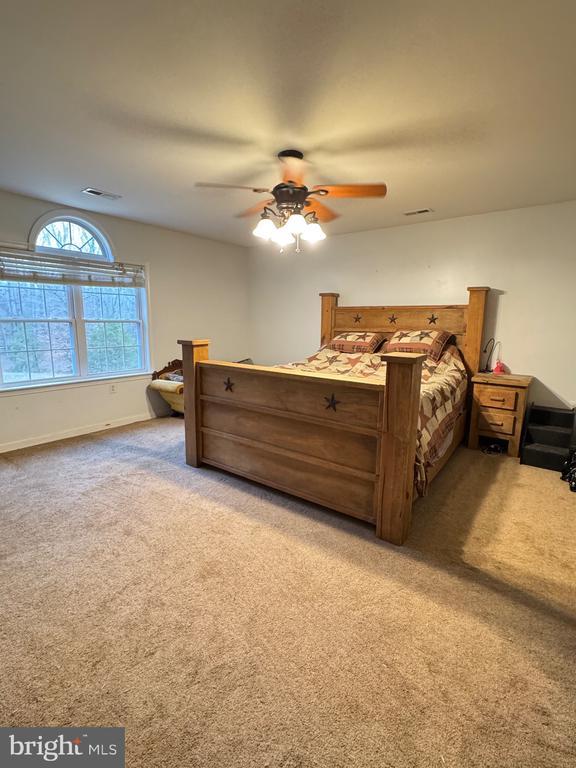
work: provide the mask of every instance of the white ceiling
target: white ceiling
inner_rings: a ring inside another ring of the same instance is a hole
[[[252,221],[235,218],[235,214],[260,199],[252,192],[195,189],[195,181],[274,185],[279,179],[274,153],[289,146],[304,150],[310,162],[308,183],[382,182],[390,185],[387,199],[329,201],[342,217],[325,227],[328,232],[350,232],[422,221],[424,217],[405,219],[402,211],[429,206],[431,219],[576,199],[576,2],[572,0],[355,0],[294,0],[278,3],[255,0],[98,0],[23,0],[3,4],[0,31],[0,187],[64,204],[155,223],[238,244],[250,244]],[[94,201],[78,192],[89,185],[121,194],[119,202]]]

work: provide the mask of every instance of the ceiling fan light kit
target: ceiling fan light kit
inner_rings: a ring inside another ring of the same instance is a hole
[[[265,240],[269,240],[273,236],[276,231],[276,226],[273,221],[269,218],[267,214],[263,214],[261,218],[253,231],[253,235],[257,237]]]
[[[300,239],[313,243],[325,239],[326,235],[319,224],[315,214],[311,212],[305,215],[298,213],[290,213],[287,218],[267,207],[261,215],[261,219],[253,231],[253,235],[259,238],[279,245],[282,251],[286,246],[296,243],[296,252],[300,252]],[[281,223],[278,227],[270,216],[278,217]]]
[[[273,242],[280,246],[282,251],[285,246],[293,244],[297,239],[287,230],[285,226],[277,228],[270,239]]]
[[[300,252],[300,239],[312,244],[325,239],[326,235],[319,222],[329,222],[339,216],[318,199],[330,195],[337,197],[384,197],[387,191],[386,184],[357,184],[317,185],[310,189],[302,183],[306,166],[303,153],[298,150],[289,149],[278,152],[278,157],[283,166],[283,180],[271,190],[258,187],[235,187],[227,184],[199,183],[195,186],[247,189],[259,194],[264,193],[271,194],[274,199],[263,201],[238,215],[245,217],[260,212],[262,217],[252,232],[254,236],[279,245],[282,251],[286,246],[296,243],[296,252]]]
[[[301,235],[302,239],[308,242],[314,243],[326,239],[326,235],[319,224],[317,222],[313,222],[309,224],[305,232]]]

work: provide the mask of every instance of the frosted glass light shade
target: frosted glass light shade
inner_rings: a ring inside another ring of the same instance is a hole
[[[287,231],[294,235],[301,234],[307,230],[308,224],[305,218],[300,214],[292,214],[285,225]]]
[[[291,244],[295,242],[294,236],[287,230],[285,225],[276,230],[270,239],[275,243],[283,247]]]
[[[275,225],[271,219],[267,218],[261,218],[252,233],[255,236],[267,240],[271,239],[271,238],[277,230]]]
[[[307,227],[303,234],[301,235],[302,239],[308,242],[317,242],[327,238],[319,223],[310,223]]]

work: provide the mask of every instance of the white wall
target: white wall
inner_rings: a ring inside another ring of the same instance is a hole
[[[269,363],[299,359],[315,350],[319,340],[319,291],[340,291],[342,304],[464,303],[467,299],[466,285],[488,285],[493,288],[486,330],[502,342],[502,357],[515,373],[531,373],[538,379],[532,391],[535,401],[556,405],[576,403],[576,367],[574,363],[576,260],[576,202],[572,202],[332,237],[305,252],[280,254],[268,245],[249,250],[122,219],[90,213],[86,216],[109,235],[117,260],[149,264],[150,281],[151,369],[156,368],[180,354],[177,338],[206,337],[213,339],[212,355],[228,360],[251,356],[258,362]],[[0,451],[147,418],[161,408],[159,399],[149,400],[146,389],[148,377],[119,379],[116,393],[111,395],[109,383],[76,384],[52,388],[0,393]],[[58,205],[0,191],[0,241],[25,243],[34,220]]]
[[[249,354],[248,334],[248,249],[224,244],[161,228],[109,216],[85,213],[86,219],[101,227],[110,240],[116,260],[149,265],[150,284],[150,327],[151,369],[162,367],[168,360],[181,356],[177,338],[212,338],[212,355],[226,359],[239,359]],[[147,392],[148,377],[118,379],[115,394],[110,394],[110,383],[91,383],[0,393],[0,452],[71,435],[148,418],[163,408],[160,398],[149,399]],[[26,243],[34,221],[47,212],[61,207],[49,202],[0,191],[0,242]]]
[[[312,353],[319,344],[320,314],[319,291],[339,291],[341,305],[370,304],[466,303],[468,285],[484,285],[492,287],[485,337],[495,336],[502,344],[502,358],[513,372],[537,376],[532,392],[533,399],[542,404],[557,405],[576,404],[576,202],[570,202],[331,237],[297,255],[292,251],[281,254],[268,243],[251,249],[251,335],[253,356],[260,364],[296,360]]]

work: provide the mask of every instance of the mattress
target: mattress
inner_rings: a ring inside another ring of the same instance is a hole
[[[426,494],[428,472],[442,457],[451,445],[454,429],[466,406],[467,376],[465,367],[456,345],[448,345],[438,362],[428,357],[423,363],[415,468],[415,485],[418,495]],[[380,382],[386,381],[386,364],[378,353],[367,354],[338,352],[328,347],[323,347],[313,355],[303,360],[279,366],[287,369],[352,376]]]

